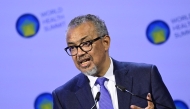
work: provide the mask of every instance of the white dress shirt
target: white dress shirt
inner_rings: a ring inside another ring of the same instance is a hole
[[[113,65],[112,60],[110,57],[111,64],[110,62],[110,66],[108,70],[104,76],[102,76],[108,79],[108,81],[105,81],[104,86],[105,84],[105,86],[108,90],[110,94],[112,102],[114,109],[118,109],[118,104],[117,91],[115,85],[116,84],[115,79],[115,75],[113,73]],[[99,77],[91,76],[87,75],[89,76],[87,76],[90,81],[90,84],[89,82],[91,89],[92,93],[95,100],[95,97],[98,91],[99,93],[100,89],[100,88],[99,84],[95,85],[96,79]],[[99,109],[99,105],[97,102],[97,109]],[[101,97],[101,94],[100,95]]]

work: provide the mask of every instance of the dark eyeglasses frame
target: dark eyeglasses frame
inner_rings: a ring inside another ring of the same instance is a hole
[[[71,46],[69,46],[64,49],[67,53],[69,56],[73,56],[77,55],[78,51],[78,49],[79,47],[82,51],[87,52],[91,51],[93,47],[92,44],[96,41],[104,37],[105,35],[98,37],[94,39],[84,42],[81,43],[77,46],[72,46],[75,47],[77,49],[77,53],[75,55],[71,55],[71,54],[67,52],[67,49],[71,48],[69,47]],[[83,50],[81,44],[82,44],[87,42],[89,42],[91,46],[91,49],[87,51]]]

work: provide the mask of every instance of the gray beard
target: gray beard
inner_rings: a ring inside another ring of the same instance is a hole
[[[95,66],[92,68],[93,69],[82,73],[86,74],[84,75],[88,75],[92,76],[96,74],[97,72],[97,67]]]

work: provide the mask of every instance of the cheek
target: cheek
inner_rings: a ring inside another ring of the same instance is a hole
[[[92,56],[94,60],[94,62],[98,62],[102,60],[105,52],[104,51],[104,47],[102,46],[98,46],[96,47],[95,47],[92,53],[93,53]]]

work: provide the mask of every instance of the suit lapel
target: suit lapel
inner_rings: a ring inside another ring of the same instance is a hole
[[[116,84],[119,85],[123,86],[124,87],[128,90],[131,91],[132,89],[132,77],[128,75],[129,68],[128,67],[123,65],[123,64],[118,62],[114,60],[113,59],[114,69],[114,73],[116,81]],[[131,95],[129,93],[125,92],[123,92],[117,89],[118,102],[119,108],[120,109],[126,109],[130,108]]]
[[[82,78],[80,78],[77,84],[79,88],[75,93],[76,96],[82,107],[82,109],[91,109],[91,108],[94,104],[94,100],[91,90],[89,83],[89,81],[87,77],[83,74],[81,75],[83,75]],[[96,109],[95,107],[94,109]]]

